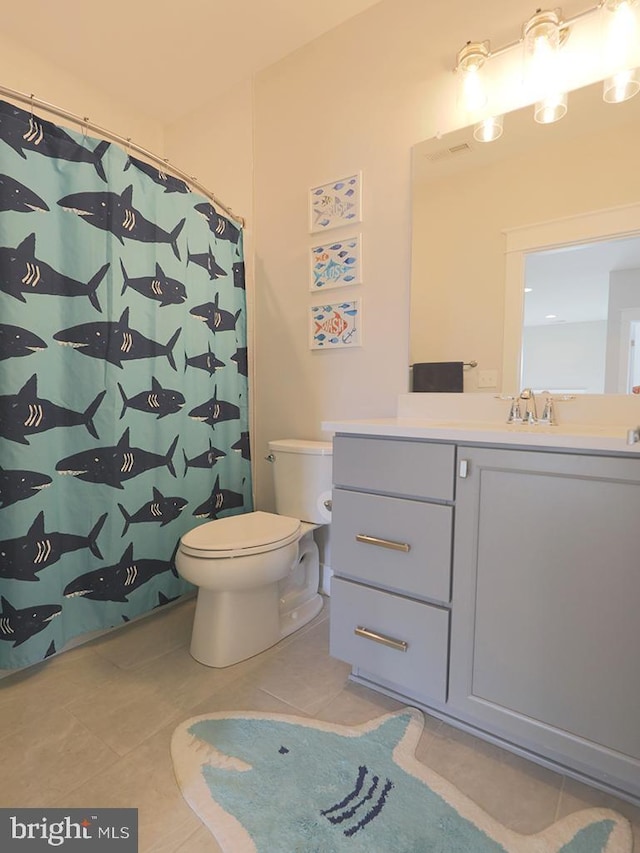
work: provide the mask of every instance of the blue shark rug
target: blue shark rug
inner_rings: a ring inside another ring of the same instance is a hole
[[[187,720],[174,731],[171,749],[176,777],[186,801],[208,827],[225,853],[456,853],[632,853],[631,825],[616,812],[597,808],[576,812],[537,834],[524,836],[505,828],[454,787],[413,757],[423,728],[423,714],[410,707],[352,728],[299,717],[248,712],[216,713]]]

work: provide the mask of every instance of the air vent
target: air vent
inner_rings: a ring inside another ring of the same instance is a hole
[[[470,152],[473,150],[468,143],[461,143],[461,144],[453,146],[449,148],[443,148],[425,155],[425,159],[426,159],[432,162],[437,162],[457,156],[461,154]]]

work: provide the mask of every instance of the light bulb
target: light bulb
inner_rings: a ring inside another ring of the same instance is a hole
[[[500,115],[487,118],[475,125],[473,135],[475,140],[481,142],[491,142],[500,138],[503,132],[503,116]]]

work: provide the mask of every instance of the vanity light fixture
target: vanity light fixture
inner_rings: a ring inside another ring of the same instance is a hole
[[[559,51],[569,34],[569,28],[563,24],[558,11],[538,11],[525,24],[523,30],[527,82],[535,96],[534,118],[536,122],[546,124],[556,122],[567,113],[567,93],[563,91],[560,82]]]
[[[473,113],[483,108],[487,102],[486,91],[482,79],[481,70],[489,54],[489,42],[469,42],[457,53],[456,70],[462,74],[462,80],[461,84],[463,101],[467,111]]]
[[[638,57],[634,57],[634,50],[637,43],[637,24],[635,15],[632,7],[636,5],[636,0],[604,0],[604,7],[609,13],[605,49],[605,65],[613,72],[604,80],[603,95],[604,100],[609,103],[618,103],[628,100],[640,91],[640,71],[635,65]]]
[[[597,0],[596,4],[564,20],[560,9],[547,10],[537,9],[535,13],[523,26],[521,38],[494,50],[490,50],[489,41],[468,43],[457,53],[455,71],[461,74],[460,90],[466,111],[473,114],[474,124],[473,134],[476,141],[489,142],[500,138],[503,130],[503,116],[487,116],[486,105],[489,99],[482,79],[484,65],[493,58],[519,47],[524,51],[524,76],[531,102],[535,102],[534,117],[536,122],[546,124],[558,121],[567,113],[568,97],[564,87],[561,49],[569,35],[571,26],[580,19],[601,12],[610,18],[609,26],[602,24],[601,29],[608,34],[605,49],[605,69],[608,76],[604,81],[604,101],[617,104],[640,92],[640,41],[637,34],[638,16],[633,7],[638,5],[638,0]]]

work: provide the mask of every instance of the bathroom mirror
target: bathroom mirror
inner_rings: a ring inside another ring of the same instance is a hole
[[[525,385],[570,393],[625,393],[640,382],[632,355],[635,328],[640,319],[640,159],[637,142],[640,137],[640,96],[622,104],[604,104],[601,83],[570,93],[568,116],[553,125],[536,125],[530,106],[504,116],[504,136],[492,143],[475,142],[471,127],[415,145],[413,152],[413,217],[410,363],[429,361],[478,361],[478,368],[465,371],[465,390],[492,390],[510,393]]]

